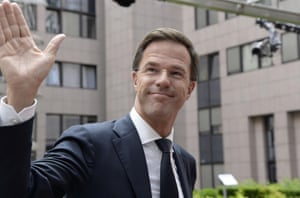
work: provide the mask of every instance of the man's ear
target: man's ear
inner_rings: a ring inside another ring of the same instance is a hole
[[[189,98],[194,89],[196,85],[196,81],[191,81],[188,88],[188,93],[187,97],[188,95],[187,100]]]
[[[137,85],[137,72],[136,71],[132,71],[131,75],[132,73],[132,79],[134,88],[136,89]]]

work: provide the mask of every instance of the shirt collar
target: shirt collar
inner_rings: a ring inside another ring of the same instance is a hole
[[[133,107],[131,111],[130,112],[130,116],[136,128],[142,143],[143,144],[145,144],[156,140],[161,138],[161,136],[145,121],[137,112],[134,107]],[[173,143],[173,139],[174,129],[172,126],[171,133],[166,138],[172,141]]]

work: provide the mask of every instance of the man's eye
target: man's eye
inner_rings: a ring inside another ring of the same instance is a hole
[[[171,75],[177,78],[179,78],[183,77],[183,73],[182,72],[174,71],[175,72],[171,72]]]
[[[153,73],[158,72],[158,70],[154,68],[147,68],[147,72],[149,72]]]

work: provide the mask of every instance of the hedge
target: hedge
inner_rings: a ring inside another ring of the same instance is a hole
[[[227,197],[230,198],[300,198],[300,179],[287,180],[287,179],[275,184],[270,184],[262,185],[264,184],[259,184],[251,180],[243,183],[237,186],[226,187]],[[206,188],[199,190],[195,190],[193,194],[193,198],[223,198],[223,187],[222,186],[215,188]]]

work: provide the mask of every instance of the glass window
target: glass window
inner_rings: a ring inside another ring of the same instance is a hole
[[[208,56],[202,56],[200,57],[199,66],[199,70],[198,68],[199,74],[199,81],[205,81],[209,79],[208,76],[209,71],[208,62]]]
[[[95,89],[97,85],[96,84],[97,80],[96,79],[96,67],[90,66],[83,66],[82,69],[82,87],[84,88]]]
[[[60,65],[58,63],[54,63],[54,65],[48,75],[47,80],[46,78],[47,85],[60,86],[61,84],[61,76]]]
[[[80,15],[78,14],[73,13],[69,12],[62,12],[62,31],[67,35],[76,36],[80,36]]]
[[[211,25],[219,23],[218,22],[218,12],[216,11],[211,10],[207,10],[208,14],[208,25]]]
[[[219,58],[219,54],[217,53],[218,54],[214,54],[210,56],[210,62],[211,74],[210,79],[215,79],[220,77],[220,69]]]
[[[64,130],[65,130],[74,125],[82,124],[86,123],[95,122],[97,121],[97,116],[89,115],[73,115],[53,114],[48,114],[46,117],[46,150],[47,150],[51,149],[54,143]]]
[[[95,0],[82,0],[82,10],[83,12],[95,14]]]
[[[295,60],[299,58],[299,52],[298,35],[294,33],[284,33],[282,37],[282,61],[284,62],[291,61]]]
[[[46,31],[50,33],[59,33],[61,28],[60,29],[59,13],[58,11],[48,10],[47,9],[46,24]]]
[[[62,6],[64,9],[71,10],[80,11],[81,9],[81,0],[62,0]],[[83,0],[85,1],[87,0]]]
[[[83,65],[72,63],[67,63],[55,62],[53,66],[46,79],[47,85],[54,86],[72,87],[75,88],[96,89],[97,87],[97,77],[96,66],[90,65]]]
[[[60,116],[58,115],[47,115],[46,118],[46,146],[47,150],[51,148],[53,144],[60,135],[61,133],[61,129]]]
[[[12,2],[17,2],[21,9],[23,13],[25,18],[28,25],[31,30],[37,30],[37,6],[35,4],[27,3],[22,3],[22,0],[21,2],[16,0],[12,0]]]
[[[62,130],[65,130],[74,125],[77,125],[81,123],[80,116],[76,115],[63,115],[62,120],[63,118],[62,123]]]
[[[210,103],[209,94],[209,82],[208,81],[204,82],[198,83],[197,89],[198,89],[197,93],[198,95],[198,106],[199,108],[208,107]]]
[[[210,141],[211,135],[209,134],[200,134],[200,139],[199,143],[200,147],[200,162],[201,164],[205,164],[212,163],[212,161],[211,140]]]
[[[200,29],[207,26],[207,22],[206,11],[205,9],[200,8],[196,7],[198,8],[195,8],[195,27],[196,29]]]
[[[37,30],[37,10],[36,5],[30,4],[23,4],[23,6],[21,6],[22,10],[24,14],[28,25],[31,30]]]
[[[221,133],[222,133],[221,127],[222,121],[221,108],[219,107],[214,107],[216,108],[211,108],[211,117],[212,133],[216,134]]]
[[[276,167],[277,167],[276,162],[276,155],[275,148],[276,150],[275,143],[274,123],[274,117],[272,116],[265,116],[264,119],[265,138],[266,158],[267,173],[268,179],[271,183],[273,183],[277,182]]]
[[[256,55],[252,55],[252,44],[246,44],[248,45],[243,45],[242,47],[243,67],[243,71],[248,71],[258,69],[258,56]]]
[[[62,71],[63,77],[63,86],[67,87],[71,87],[80,88],[80,66],[78,64],[64,63],[62,68],[63,72]]]
[[[96,38],[96,24],[95,17],[87,16],[88,15],[83,15],[82,18],[82,37],[89,38]]]
[[[268,67],[272,65],[273,64],[272,59],[271,57],[260,57],[260,62],[261,60],[260,64],[262,68]]]
[[[222,163],[224,161],[223,156],[223,140],[222,135],[218,135],[214,134],[213,136],[212,134],[212,143],[211,141],[212,147],[211,145],[212,151],[212,162],[215,163]]]
[[[240,52],[239,47],[232,47],[234,48],[229,48],[227,51],[227,60],[228,74],[238,73],[241,72],[241,67]]]
[[[48,0],[47,14],[46,23],[46,31],[50,33],[58,33],[62,32],[68,35],[73,36],[88,38],[92,38],[92,39],[96,38],[96,23],[95,0],[64,0],[54,1]]]
[[[199,116],[198,114],[199,120],[199,127],[200,133],[205,132],[209,132],[210,130],[210,120],[209,109],[201,109],[203,110],[199,110]]]
[[[61,7],[60,2],[61,4],[61,0],[47,0],[48,6],[51,7],[60,8]]]
[[[209,102],[210,106],[220,105],[221,103],[221,95],[220,84],[220,80],[218,79],[214,80],[209,81]]]
[[[97,117],[95,116],[82,116],[81,120],[82,118],[82,123],[92,123],[97,122]]]

